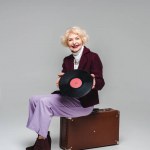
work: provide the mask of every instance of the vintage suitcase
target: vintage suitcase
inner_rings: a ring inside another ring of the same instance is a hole
[[[66,150],[77,150],[93,148],[111,145],[114,145],[119,144],[119,122],[120,112],[117,110],[111,108],[101,109],[96,108],[93,111],[90,115],[76,118],[67,118],[61,117],[60,120],[60,148]]]

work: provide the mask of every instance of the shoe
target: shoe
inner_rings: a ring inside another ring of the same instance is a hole
[[[34,146],[33,150],[50,150],[51,148],[49,144],[49,142],[47,138],[45,139],[37,139]]]
[[[48,130],[47,138],[46,138],[48,141],[50,148],[50,150],[51,150],[51,141],[50,132]],[[35,145],[36,143],[35,141],[35,144],[32,146],[26,148],[26,150],[34,150]],[[36,142],[37,140],[38,140],[37,138]]]
[[[51,141],[50,132],[48,131],[47,138],[50,146],[51,148]]]

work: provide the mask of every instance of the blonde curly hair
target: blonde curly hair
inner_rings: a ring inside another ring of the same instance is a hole
[[[66,30],[65,34],[61,37],[61,43],[66,47],[68,47],[68,37],[70,33],[77,34],[81,39],[83,43],[84,46],[87,41],[88,41],[89,37],[87,34],[85,30],[84,30],[79,27],[75,26],[73,27],[72,27]]]

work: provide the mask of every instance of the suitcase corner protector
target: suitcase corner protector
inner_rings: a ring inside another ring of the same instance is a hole
[[[115,142],[118,146],[119,145],[119,141],[117,140],[115,140]]]

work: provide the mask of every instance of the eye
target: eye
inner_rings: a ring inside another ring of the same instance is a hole
[[[68,41],[72,41],[71,37],[70,39],[69,37]]]
[[[74,39],[78,40],[81,38],[77,37]]]

